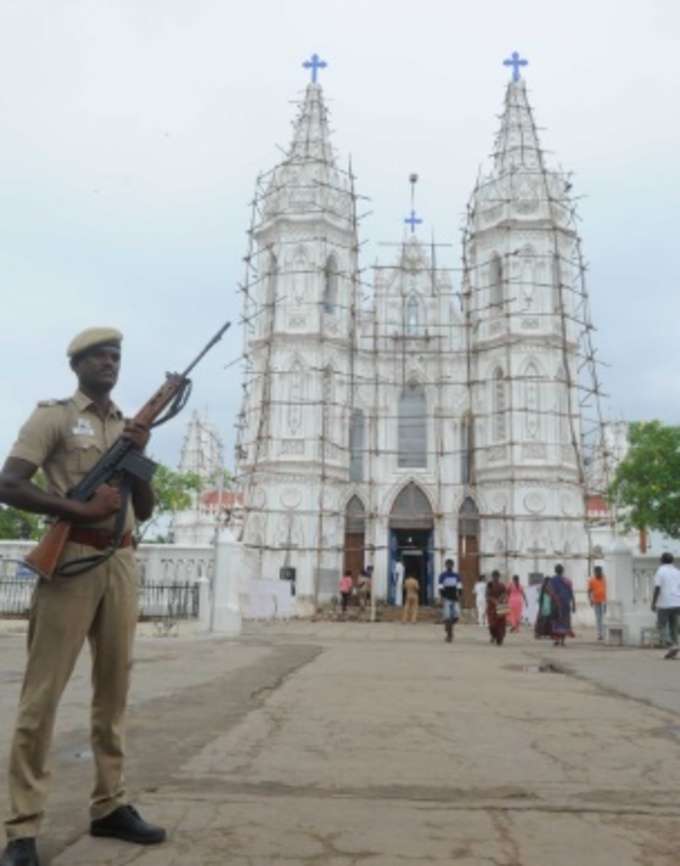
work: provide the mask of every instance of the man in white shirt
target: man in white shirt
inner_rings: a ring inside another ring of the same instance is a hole
[[[477,613],[478,625],[481,626],[486,626],[486,597],[487,583],[484,575],[481,574],[474,586],[474,590]]]
[[[680,571],[673,565],[674,559],[673,555],[665,552],[661,557],[661,564],[655,575],[655,585],[651,608],[653,612],[658,610],[658,623],[662,638],[670,642],[670,648],[666,654],[665,658],[672,659],[676,657],[680,651],[678,644],[678,621],[680,617]]]
[[[403,603],[403,586],[405,570],[404,564],[399,559],[395,564],[393,573],[394,587],[394,602],[395,606],[401,606]]]

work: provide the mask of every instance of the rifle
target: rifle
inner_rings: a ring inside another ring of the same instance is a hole
[[[113,555],[120,542],[126,514],[130,483],[133,477],[149,482],[155,472],[156,464],[140,452],[127,438],[119,437],[95,465],[67,495],[68,499],[84,502],[90,499],[98,487],[114,479],[118,479],[123,501],[117,515],[112,544],[106,552],[65,563],[56,569],[70,535],[72,523],[64,520],[56,520],[51,526],[38,544],[24,559],[25,564],[43,578],[49,580],[56,573],[65,576],[80,574],[98,565]],[[227,322],[207,344],[182,373],[167,373],[165,381],[134,417],[134,421],[150,429],[165,423],[182,411],[188,401],[191,390],[191,381],[187,376],[214,345],[220,340],[232,323]]]

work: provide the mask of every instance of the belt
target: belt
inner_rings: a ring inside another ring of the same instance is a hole
[[[115,540],[114,534],[109,531],[83,527],[73,527],[70,532],[68,541],[89,546],[101,551],[109,549],[113,544]],[[132,531],[127,531],[122,536],[116,548],[124,548],[132,545]]]

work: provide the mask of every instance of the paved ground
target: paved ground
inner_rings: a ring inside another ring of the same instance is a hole
[[[86,664],[81,665],[65,699],[57,733],[54,790],[42,845],[45,862],[58,866],[185,866],[269,866],[273,864],[316,866],[390,866],[457,863],[466,866],[573,866],[668,866],[680,862],[680,664],[662,661],[659,652],[602,647],[584,635],[564,650],[514,635],[502,649],[489,645],[482,629],[464,626],[451,647],[443,643],[440,629],[433,626],[296,623],[248,627],[240,641],[201,639],[185,632],[178,638],[140,638],[130,726],[130,785],[145,815],[168,825],[171,840],[162,847],[146,850],[85,835],[87,790],[91,782],[85,721],[88,697]],[[0,749],[6,750],[21,668],[23,636],[1,631]]]

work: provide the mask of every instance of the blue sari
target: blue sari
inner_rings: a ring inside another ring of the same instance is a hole
[[[570,581],[561,575],[554,575],[550,580],[549,589],[553,602],[551,629],[553,637],[574,636],[571,626],[571,612],[574,601],[573,589]]]

